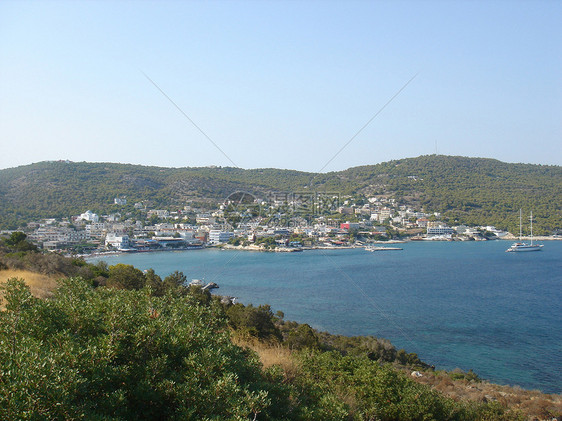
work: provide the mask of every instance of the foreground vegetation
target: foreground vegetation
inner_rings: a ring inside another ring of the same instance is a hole
[[[191,294],[174,294],[172,290],[160,297],[153,296],[150,286],[137,291],[94,286],[79,278],[63,279],[51,300],[34,298],[23,282],[12,279],[6,283],[4,295],[5,309],[0,315],[0,419],[344,419],[420,420],[425,419],[513,419],[513,415],[496,403],[474,403],[456,402],[412,380],[389,365],[332,351],[305,350],[295,354],[298,375],[288,379],[278,367],[262,369],[256,354],[232,344],[223,308],[211,299],[207,305]]]
[[[273,314],[270,307],[235,304],[197,288],[184,286],[185,276],[179,271],[163,279],[152,271],[143,272],[129,265],[89,264],[80,259],[68,259],[56,255],[13,251],[26,245],[12,242],[0,248],[0,259],[6,271],[13,271],[12,264],[24,265],[26,270],[40,268],[65,272],[50,296],[37,298],[22,280],[11,278],[3,286],[0,316],[0,419],[10,420],[31,419],[97,419],[102,420],[159,419],[414,420],[524,420],[527,414],[545,418],[560,415],[560,401],[546,395],[533,395],[535,408],[489,398],[468,400],[451,393],[448,386],[461,383],[472,389],[488,389],[473,373],[438,373],[414,355],[394,348],[388,341],[371,337],[342,337],[316,331],[307,325],[284,321],[282,313]],[[420,370],[424,375],[416,381],[410,374],[412,370]]]

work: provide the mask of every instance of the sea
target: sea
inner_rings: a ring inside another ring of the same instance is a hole
[[[367,252],[363,249],[308,250],[298,253],[272,253],[211,249],[126,254],[98,257],[89,260],[104,260],[110,265],[118,263],[130,264],[142,270],[152,268],[163,277],[177,270],[182,271],[188,278],[217,283],[220,288],[214,293],[236,297],[243,304],[269,304],[274,312],[282,311],[286,320],[294,320],[331,333],[351,336],[368,335],[389,339],[397,348],[416,353],[422,360],[438,369],[471,369],[482,378],[491,382],[551,393],[562,393],[562,241],[546,241],[542,251],[527,253],[505,253],[510,243],[502,241],[466,242],[424,242],[398,244],[404,250]]]

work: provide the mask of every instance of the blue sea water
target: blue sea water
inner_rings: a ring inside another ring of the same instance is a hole
[[[403,244],[403,251],[367,252],[362,249],[314,250],[297,253],[267,253],[218,250],[214,249],[107,256],[103,258],[108,264],[122,263],[131,264],[141,269],[153,268],[159,275],[165,276],[176,270],[183,271],[189,279],[196,278],[220,284],[219,294],[235,296],[243,303],[270,304],[274,312],[281,309],[285,314],[285,319],[308,323],[315,328],[336,334],[351,335],[371,335],[389,339],[398,348],[417,353],[421,359],[441,369],[473,369],[479,376],[495,383],[515,385],[548,393],[562,393],[562,241],[547,241],[542,251],[534,253],[504,253],[510,243],[494,242],[414,242]]]

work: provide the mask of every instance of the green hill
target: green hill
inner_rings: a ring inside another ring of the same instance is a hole
[[[343,195],[382,194],[396,198],[399,202],[417,204],[427,211],[442,212],[443,218],[452,223],[492,224],[502,228],[516,229],[518,209],[534,210],[537,232],[545,233],[562,228],[562,167],[524,164],[510,164],[490,159],[441,156],[432,155],[352,168],[344,171],[319,174],[277,169],[199,168],[167,168],[109,163],[44,162],[8,169],[0,170],[0,228],[14,228],[28,221],[48,217],[62,217],[81,213],[88,209],[102,213],[115,211],[119,208],[113,204],[113,197],[126,196],[129,203],[144,201],[154,208],[182,206],[189,202],[216,202],[241,189],[263,197],[269,192],[320,191],[338,192]]]

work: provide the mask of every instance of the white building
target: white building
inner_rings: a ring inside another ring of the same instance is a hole
[[[82,220],[96,223],[99,222],[99,216],[91,211],[89,210],[88,210],[76,218],[78,219],[76,220]]]
[[[196,223],[199,225],[211,225],[215,223],[216,219],[209,213],[202,213],[196,215]]]
[[[435,223],[430,223],[427,227],[427,234],[430,235],[435,235],[439,236],[444,235],[453,234],[454,232],[453,228],[450,227],[445,224]]]
[[[234,233],[232,232],[216,230],[212,230],[210,231],[209,232],[209,243],[212,244],[217,244],[226,242],[232,238],[234,237]]]
[[[454,228],[454,229],[459,235],[472,236],[479,236],[480,234],[476,228],[470,227],[463,225],[461,225]]]
[[[386,219],[390,218],[392,213],[391,209],[385,207],[380,210],[380,214],[379,219],[381,222],[385,220]]]
[[[89,232],[82,230],[78,231],[65,227],[40,227],[29,235],[29,239],[38,243],[44,243],[48,242],[60,244],[66,243],[67,244],[78,243],[90,240],[90,236]]]
[[[127,235],[123,235],[119,236],[114,233],[108,233],[106,236],[105,243],[105,247],[110,246],[117,249],[126,249],[130,247],[129,236]]]

